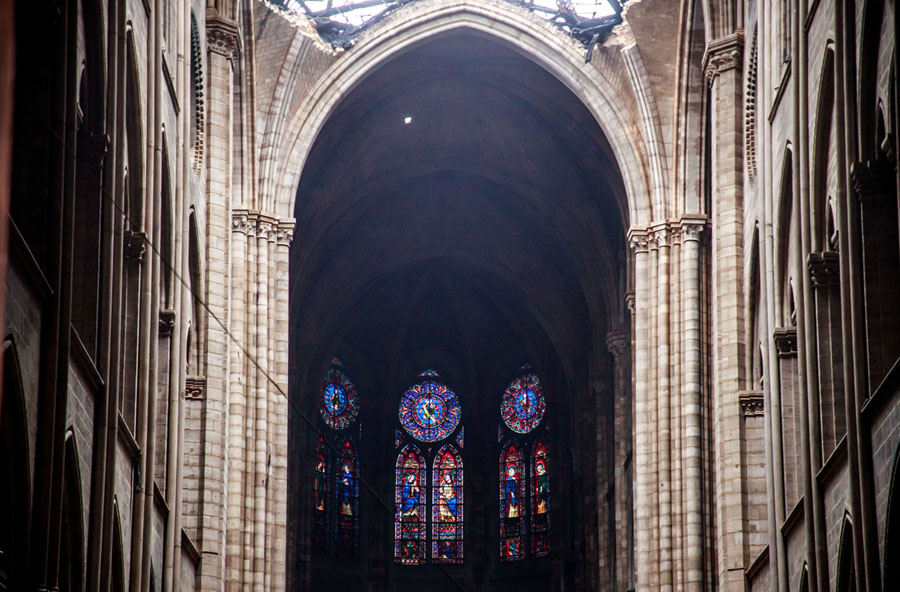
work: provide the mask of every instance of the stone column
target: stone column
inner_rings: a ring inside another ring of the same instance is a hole
[[[227,331],[229,322],[231,273],[230,266],[232,212],[231,207],[232,177],[233,62],[239,41],[239,31],[236,23],[211,12],[207,14],[208,60],[208,81],[207,104],[209,111],[207,135],[207,182],[206,256],[208,272],[205,297],[210,317],[205,324],[207,393],[204,403],[205,422],[203,435],[202,468],[203,496],[198,544],[202,557],[198,574],[201,590],[218,591],[222,589],[226,556],[231,558],[227,538],[223,549],[223,529],[228,530],[225,513],[230,501],[226,493],[226,463],[232,461],[227,451],[232,450],[226,431],[226,416],[229,399],[230,341]]]
[[[717,567],[720,590],[744,590],[743,531],[743,509],[740,478],[741,422],[738,394],[744,383],[745,361],[744,327],[743,216],[743,91],[741,77],[743,38],[737,32],[708,43],[705,59],[706,76],[711,89],[712,141],[712,227],[712,329],[713,343],[712,426],[715,443],[714,455]],[[689,590],[698,584],[692,580]]]
[[[630,587],[629,545],[628,520],[630,520],[627,493],[627,466],[631,461],[631,449],[630,444],[632,436],[629,423],[626,419],[631,415],[631,401],[627,370],[630,354],[628,346],[628,335],[622,327],[607,334],[607,347],[613,359],[613,387],[612,391],[613,401],[614,433],[613,437],[614,481],[614,519],[615,529],[613,534],[615,543],[614,554],[615,559],[613,567],[615,576],[614,589],[618,592],[625,592]]]

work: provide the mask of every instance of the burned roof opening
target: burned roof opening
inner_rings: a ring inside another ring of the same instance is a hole
[[[352,46],[360,32],[370,25],[379,21],[396,8],[417,0],[269,0],[275,5],[292,14],[302,14],[314,21],[318,33],[323,40],[337,47],[348,48]],[[620,23],[623,0],[505,0],[532,11],[558,27],[590,49],[596,43],[602,41],[615,25]]]

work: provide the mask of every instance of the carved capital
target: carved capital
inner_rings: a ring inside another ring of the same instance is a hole
[[[807,263],[813,287],[817,288],[837,285],[839,278],[839,254],[834,251],[827,251],[823,252],[815,252],[808,255]]]
[[[650,231],[646,228],[633,228],[628,231],[628,239],[630,248],[636,253],[649,251],[650,242]]]
[[[185,398],[193,400],[202,400],[205,395],[205,391],[206,381],[205,377],[199,376],[187,376],[185,383]]]
[[[625,295],[625,304],[627,309],[633,315],[635,311],[635,299],[636,299],[634,291],[628,291]]]
[[[162,337],[166,337],[171,336],[174,328],[176,314],[174,310],[165,309],[167,310],[159,310],[159,335]]]
[[[263,239],[270,240],[274,240],[275,236],[276,220],[262,214],[256,214],[256,236]]]
[[[711,86],[721,73],[731,70],[738,70],[742,67],[743,37],[741,31],[718,39],[709,43],[704,58],[704,67],[707,83]]]
[[[658,248],[661,247],[665,247],[669,245],[671,240],[669,225],[665,223],[655,224],[649,229],[649,239],[654,246]]]
[[[146,240],[146,235],[142,232],[130,231],[126,231],[124,235],[124,249],[125,259],[132,260],[142,261],[145,250]]]
[[[295,223],[295,219],[283,219],[278,222],[277,235],[277,241],[279,245],[290,246],[292,242],[294,233]]]
[[[862,202],[883,199],[892,199],[896,192],[895,184],[896,180],[894,167],[890,162],[880,161],[855,162],[851,168],[851,180],[858,200]]]
[[[627,350],[627,344],[628,334],[623,331],[619,330],[617,331],[613,331],[607,334],[606,344],[609,351],[616,359],[620,358]]]
[[[739,394],[739,401],[741,408],[742,415],[745,417],[756,416],[763,416],[765,407],[763,393],[759,391],[748,391]]]
[[[207,44],[209,51],[227,58],[232,59],[240,47],[240,31],[236,22],[218,17],[209,17],[206,22]]]
[[[77,159],[80,165],[91,169],[95,171],[102,169],[110,144],[109,136],[104,133],[88,135],[80,132],[77,144]]]
[[[234,209],[232,215],[232,231],[236,232],[240,232],[244,234],[250,234],[252,224],[250,211],[245,209]]]
[[[706,224],[706,218],[702,216],[698,216],[684,216],[679,220],[677,224],[680,230],[682,241],[686,241],[690,240],[695,241],[699,241],[700,235],[704,229]]]
[[[774,330],[774,339],[778,357],[792,357],[796,356],[798,352],[797,343],[797,333],[796,328],[788,327],[786,328],[778,328]]]

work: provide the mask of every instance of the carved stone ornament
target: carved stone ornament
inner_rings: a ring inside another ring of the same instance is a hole
[[[159,310],[159,335],[162,337],[167,337],[172,335],[175,321],[175,310]]]
[[[185,398],[192,400],[202,400],[205,395],[205,391],[206,381],[205,377],[199,376],[187,376],[185,383]]]
[[[621,357],[625,352],[627,348],[627,341],[628,335],[623,331],[614,331],[609,333],[608,333],[606,341],[609,352],[616,358]]]
[[[141,261],[145,252],[146,236],[144,232],[126,231],[124,237],[124,251],[126,259]]]
[[[257,223],[257,236],[273,242],[276,238],[277,220],[263,214],[258,214]]]
[[[238,25],[234,22],[229,20],[217,17],[207,18],[206,28],[208,48],[212,52],[225,57],[231,59],[239,49],[240,37],[240,33]]]
[[[279,245],[290,246],[292,242],[294,233],[295,223],[295,219],[283,219],[279,221],[277,231],[277,241]]]
[[[625,299],[625,304],[627,309],[634,315],[635,309],[636,297],[634,291],[626,292]]]
[[[246,234],[250,234],[252,225],[251,218],[251,213],[245,209],[234,209],[232,215],[232,230]]]
[[[810,253],[807,261],[813,287],[817,288],[837,285],[839,280],[839,254],[834,251],[819,252]]]
[[[880,199],[892,199],[896,192],[895,184],[896,174],[894,167],[890,162],[882,161],[855,162],[851,168],[851,181],[857,197],[860,201],[868,201]]]
[[[682,241],[686,241],[690,240],[695,241],[699,241],[699,238],[706,224],[706,219],[703,217],[693,216],[695,217],[683,216],[677,225],[680,227]]]
[[[795,328],[779,328],[774,330],[774,339],[778,357],[791,357],[796,356],[798,352],[797,341],[797,332]]]
[[[747,392],[743,392],[739,394],[739,402],[741,407],[742,415],[745,417],[758,416],[763,416],[765,407],[764,402],[764,396],[762,392],[758,391],[751,391]]]
[[[742,68],[743,38],[742,34],[738,32],[710,42],[707,47],[704,63],[704,68],[707,81],[710,86],[721,73],[731,70]]]
[[[628,231],[628,237],[629,245],[635,253],[648,251],[650,242],[650,234],[647,228],[634,228]]]

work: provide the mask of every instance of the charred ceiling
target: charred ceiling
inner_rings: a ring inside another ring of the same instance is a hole
[[[322,39],[337,47],[347,48],[353,45],[361,31],[380,20],[399,7],[418,0],[269,0],[275,5],[293,14],[303,14],[314,21],[318,32]],[[530,10],[554,24],[590,49],[594,44],[602,41],[615,25],[620,23],[623,0],[505,0]]]

